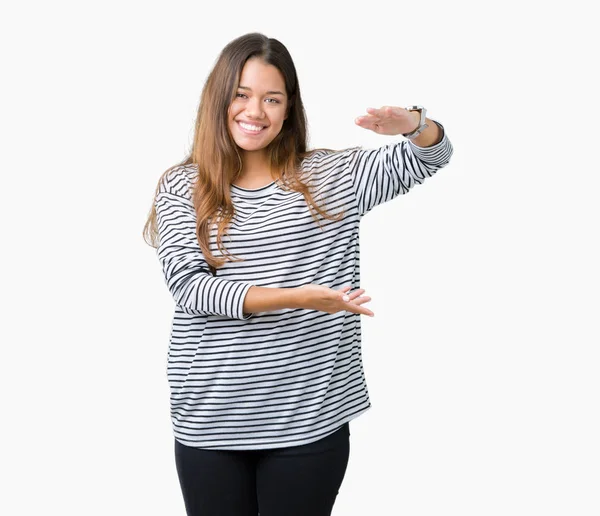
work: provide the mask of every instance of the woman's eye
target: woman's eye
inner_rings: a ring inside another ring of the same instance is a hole
[[[272,103],[276,104],[280,103],[280,101],[274,98],[266,98],[268,99],[264,99],[269,102],[267,103]],[[236,98],[247,98],[247,95],[243,93],[237,93],[236,96]]]

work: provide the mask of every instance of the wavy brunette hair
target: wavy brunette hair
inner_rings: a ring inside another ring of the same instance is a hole
[[[256,57],[278,69],[283,76],[288,100],[288,113],[280,132],[266,148],[271,167],[277,174],[277,178],[284,187],[302,193],[317,224],[321,226],[315,212],[329,220],[339,220],[344,214],[330,215],[315,203],[308,184],[302,181],[300,166],[302,160],[315,151],[307,152],[307,122],[294,63],[286,47],[276,39],[269,38],[259,33],[249,33],[229,42],[222,51],[203,88],[195,126],[194,142],[190,155],[181,163],[167,170],[162,177],[178,166],[194,164],[199,173],[191,191],[197,219],[196,235],[202,252],[213,273],[227,261],[241,261],[224,248],[222,239],[234,215],[234,208],[230,194],[230,186],[239,176],[242,170],[242,158],[228,127],[228,110],[236,95],[242,70],[247,60]],[[159,245],[156,210],[154,202],[143,231],[145,242],[154,247]],[[209,247],[210,229],[213,224],[217,224],[217,247],[224,257],[219,259],[213,255]]]

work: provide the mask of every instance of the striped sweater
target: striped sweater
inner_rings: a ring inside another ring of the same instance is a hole
[[[423,149],[406,140],[373,149],[352,148],[339,151],[316,150],[302,162],[303,177],[308,180],[316,202],[329,213],[345,212],[340,221],[321,219],[321,228],[315,222],[303,196],[276,181],[256,190],[230,186],[235,215],[223,243],[229,251],[245,261],[227,263],[212,276],[195,237],[196,219],[190,191],[198,172],[194,165],[176,167],[162,178],[155,202],[159,232],[158,257],[175,304],[167,366],[172,423],[175,438],[186,446],[217,449],[263,449],[306,444],[324,437],[371,407],[361,357],[361,316],[347,312],[329,313],[304,309],[289,309],[249,314],[242,313],[245,295],[251,286],[293,288],[312,283],[339,289],[347,285],[360,288],[359,222],[374,207],[410,190],[449,162],[453,147],[445,134],[439,144]],[[211,234],[211,251],[218,257],[214,227]]]

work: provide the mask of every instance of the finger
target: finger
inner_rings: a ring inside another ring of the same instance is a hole
[[[382,122],[374,121],[365,120],[362,116],[363,120],[356,119],[355,123],[361,127],[365,129],[371,130],[375,132],[378,132],[380,128]]]
[[[357,118],[360,119],[370,121],[380,122],[384,117],[383,113],[382,113],[376,112],[378,113],[370,113],[366,115],[363,115]]]
[[[359,306],[363,304],[371,301],[371,298],[368,296],[362,296],[352,301],[354,305],[359,305]]]
[[[396,113],[395,109],[399,109],[392,106],[383,106],[379,109],[375,108],[367,108],[366,111],[371,115],[376,116],[382,119],[391,117],[392,115]]]
[[[349,289],[350,291],[351,287],[345,287],[339,291],[341,292],[345,291],[345,295],[341,296],[341,297],[344,302],[349,302],[353,300],[362,295],[365,291],[365,289],[359,289],[355,291],[351,294],[349,294]]]
[[[342,300],[346,303],[350,303],[353,301],[362,294],[364,294],[365,290],[361,288],[351,294],[347,294],[344,296],[342,296]]]
[[[376,132],[378,131],[380,126],[376,124],[356,124],[358,125],[364,129],[369,130]]]
[[[356,117],[355,122],[360,125],[365,124],[369,124],[376,123],[380,124],[382,121],[381,117],[370,115],[363,115],[363,116]]]
[[[350,300],[350,297],[346,294],[350,291],[352,287],[350,286],[345,286],[338,290],[338,294],[342,301],[346,302]]]
[[[372,317],[374,316],[374,312],[365,307],[353,304],[350,304],[347,309],[347,311],[360,314],[365,315]]]
[[[368,113],[375,116],[381,117],[385,116],[385,105],[382,109],[368,107],[366,110],[367,112]]]
[[[365,289],[359,289],[350,294],[350,300],[353,300],[365,293]]]

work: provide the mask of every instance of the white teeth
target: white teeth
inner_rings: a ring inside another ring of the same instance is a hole
[[[240,126],[245,129],[248,130],[258,132],[264,128],[261,126],[257,126],[251,125],[241,122],[239,122]]]

